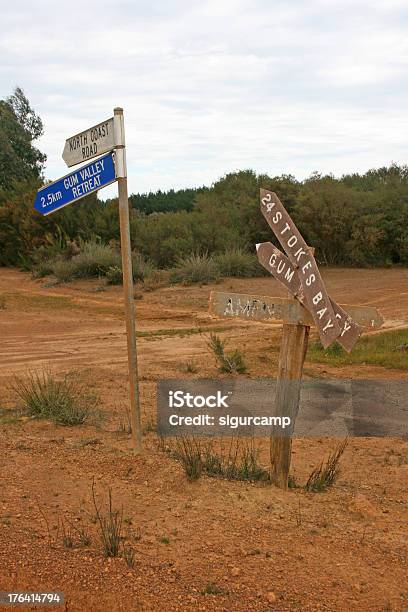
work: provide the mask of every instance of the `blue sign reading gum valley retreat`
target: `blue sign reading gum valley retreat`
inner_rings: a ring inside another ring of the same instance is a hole
[[[34,208],[43,215],[47,215],[93,192],[114,182],[116,178],[113,153],[111,152],[105,155],[52,183],[44,187],[37,192]]]

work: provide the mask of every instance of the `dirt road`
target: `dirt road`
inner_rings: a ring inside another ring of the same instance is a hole
[[[285,493],[270,486],[202,477],[197,483],[188,483],[180,466],[159,449],[151,426],[155,411],[155,383],[158,378],[220,376],[206,346],[209,330],[216,330],[232,347],[243,350],[251,377],[276,375],[281,325],[214,320],[207,315],[210,287],[173,287],[150,292],[137,291],[138,340],[144,432],[144,453],[137,458],[132,455],[129,435],[120,431],[127,405],[126,348],[121,289],[113,286],[102,291],[98,280],[51,287],[15,270],[0,269],[0,293],[5,299],[5,308],[0,311],[0,588],[12,590],[61,590],[68,601],[68,610],[351,610],[408,610],[407,561],[408,441],[401,439],[353,439],[343,457],[341,479],[326,493],[311,494],[298,487]],[[16,397],[10,385],[14,374],[23,375],[31,368],[48,368],[58,373],[75,369],[91,390],[99,394],[102,418],[85,426],[69,428],[15,413]],[[377,305],[389,327],[408,326],[408,270],[347,270],[324,270],[327,287],[338,303]],[[111,486],[115,506],[123,506],[126,541],[134,552],[133,568],[123,558],[109,559],[102,554],[91,493],[93,479],[100,505],[104,506]],[[295,440],[292,468],[301,484],[310,472],[336,446],[337,440]],[[370,366],[335,368],[306,362],[305,376],[407,377],[405,372]],[[224,281],[213,288],[264,295],[286,295],[274,280],[263,278]],[[61,521],[74,524],[74,547],[65,547],[61,538]],[[79,546],[78,530],[82,526],[91,536],[90,546]],[[186,360],[195,360],[197,373],[186,373]],[[267,443],[260,446],[260,461],[267,465]]]

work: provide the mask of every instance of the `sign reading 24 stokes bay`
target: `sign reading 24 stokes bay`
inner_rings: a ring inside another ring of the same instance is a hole
[[[67,139],[63,151],[62,157],[68,167],[70,167],[83,162],[107,152],[114,148],[114,119],[111,118]]]
[[[297,269],[300,278],[307,307],[311,314],[317,328],[322,344],[326,348],[336,340],[342,331],[339,325],[329,297],[327,293],[315,260],[306,243],[279,199],[275,193],[261,189],[261,212],[284,248],[292,265]]]
[[[37,192],[34,208],[43,215],[47,215],[71,203],[116,181],[116,176],[113,153],[109,153],[88,164],[50,184],[45,186]]]
[[[293,267],[290,261],[282,252],[269,242],[265,242],[257,245],[257,253],[258,259],[262,266],[274,276],[278,280],[287,287],[290,292],[301,304],[305,305],[305,297],[301,281],[297,269]],[[335,313],[336,319],[341,328],[341,332],[337,340],[347,351],[351,351],[360,336],[362,332],[362,328],[351,318],[350,314],[330,298],[331,304]],[[375,308],[371,310],[366,307],[362,311],[367,315],[363,320],[364,326],[374,328],[377,323],[377,312]]]

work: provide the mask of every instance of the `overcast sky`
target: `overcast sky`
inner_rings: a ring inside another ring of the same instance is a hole
[[[274,175],[288,172],[301,180],[315,170],[340,174],[398,162],[407,163],[408,7],[407,0],[200,0],[109,0],[1,1],[0,58],[0,97],[8,96],[16,85],[20,85],[46,126],[39,146],[47,155],[46,177],[53,180],[68,172],[60,155],[66,138],[111,116],[114,105],[125,107],[129,188],[131,192],[208,185],[227,172],[248,168]],[[112,186],[99,194],[103,197],[114,193]]]

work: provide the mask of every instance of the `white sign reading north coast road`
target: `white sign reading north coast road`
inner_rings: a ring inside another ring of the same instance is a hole
[[[67,139],[63,150],[62,157],[68,167],[81,163],[114,149],[114,120],[111,118]]]

